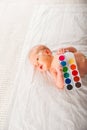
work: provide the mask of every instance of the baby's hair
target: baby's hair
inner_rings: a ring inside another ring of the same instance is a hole
[[[49,51],[52,51],[46,46],[41,44],[40,45],[37,45],[31,48],[31,50],[29,51],[29,55],[28,55],[30,59],[30,56],[31,56],[32,52],[34,52],[35,54],[38,54],[41,50],[48,49]],[[35,50],[36,49],[36,50]],[[34,51],[35,51],[35,52]]]

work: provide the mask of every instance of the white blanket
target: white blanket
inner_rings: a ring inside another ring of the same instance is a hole
[[[87,6],[85,5],[64,5],[48,6],[44,5],[42,6],[37,6],[33,17],[31,23],[29,27],[29,31],[26,38],[25,43],[22,54],[21,59],[24,62],[20,62],[19,69],[16,76],[14,89],[12,95],[10,104],[9,119],[7,126],[7,130],[87,130],[87,77],[83,78],[82,81],[83,84],[81,88],[76,90],[68,91],[66,89],[62,90],[58,90],[55,86],[50,78],[46,73],[42,74],[34,70],[32,66],[29,64],[27,56],[29,49],[33,46],[37,44],[42,43],[49,46],[52,50],[54,50],[63,46],[73,45],[74,46],[79,50],[81,50],[86,56],[87,54]]]

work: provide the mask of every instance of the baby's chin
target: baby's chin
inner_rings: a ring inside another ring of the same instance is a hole
[[[48,70],[46,69],[39,69],[40,72],[46,72]]]

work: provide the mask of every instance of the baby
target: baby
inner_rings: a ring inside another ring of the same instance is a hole
[[[58,55],[65,53],[67,51],[74,53],[74,54],[77,64],[81,77],[82,77],[87,74],[87,60],[85,56],[80,52],[77,51],[76,48],[72,47],[68,47],[59,49],[55,55],[52,54],[52,52],[47,46],[43,45],[36,45],[38,46],[34,46],[30,51],[28,57],[29,55],[29,59],[31,63],[32,64],[33,64],[35,68],[42,72],[47,71],[49,71],[51,74],[57,87],[61,89],[65,88],[64,87],[64,79],[62,71],[62,66],[59,64],[57,58],[58,60]]]

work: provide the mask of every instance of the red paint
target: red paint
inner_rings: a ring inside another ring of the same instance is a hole
[[[77,70],[73,70],[72,73],[73,77],[74,76],[78,75],[78,71]]]
[[[74,78],[75,83],[76,81],[77,83],[80,79],[80,77],[76,76]]]

